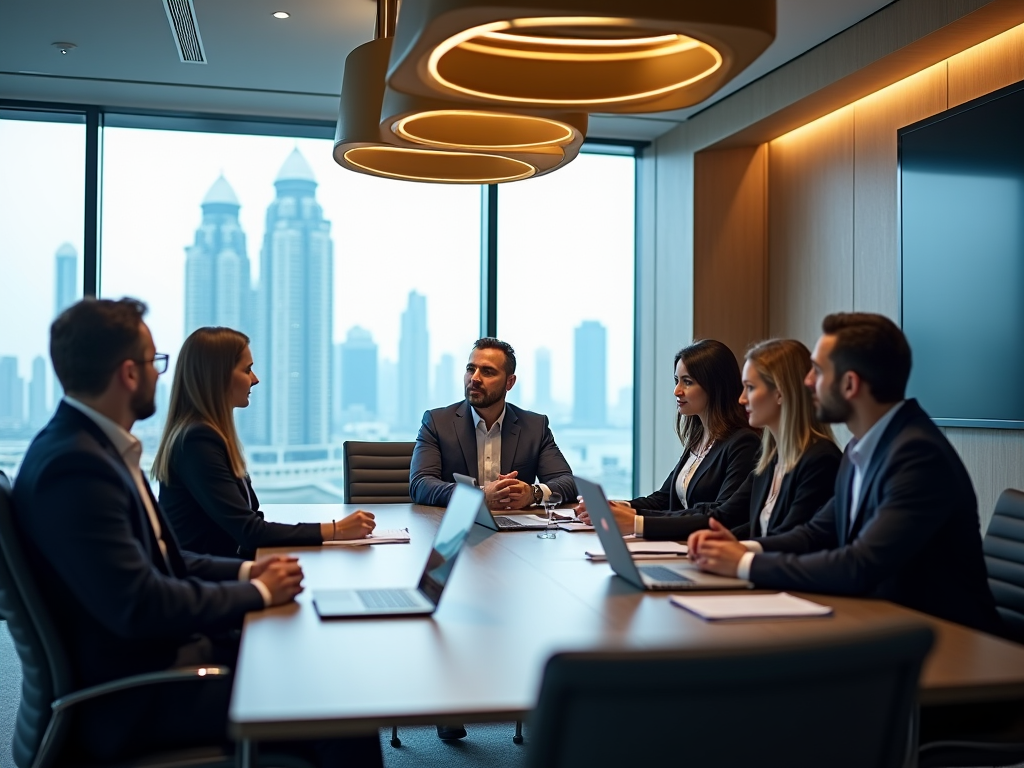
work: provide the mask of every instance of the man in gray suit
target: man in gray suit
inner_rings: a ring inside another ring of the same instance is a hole
[[[435,506],[446,506],[454,487],[453,472],[476,477],[491,510],[521,510],[542,501],[553,492],[559,493],[565,501],[575,500],[577,492],[570,468],[554,441],[546,416],[524,410],[506,402],[506,396],[515,383],[516,357],[511,345],[493,338],[481,338],[474,343],[464,376],[466,400],[424,413],[412,459],[410,474],[410,494],[413,502]]]

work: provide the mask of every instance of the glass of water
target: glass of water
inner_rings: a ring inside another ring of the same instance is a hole
[[[547,518],[547,528],[542,532],[538,534],[538,538],[547,539],[556,539],[557,528],[553,524],[553,510],[563,501],[559,493],[552,492],[541,503],[546,512]]]

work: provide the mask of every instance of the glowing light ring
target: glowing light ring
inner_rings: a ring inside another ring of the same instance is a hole
[[[511,151],[547,147],[563,147],[574,139],[574,130],[563,123],[546,118],[531,116],[471,110],[434,110],[408,116],[397,121],[392,126],[392,132],[408,141],[424,145],[455,149],[467,148],[472,149],[483,149],[497,151],[504,150]],[[562,130],[564,135],[555,140],[525,143],[496,145],[492,144],[460,144],[427,139],[409,130],[410,124],[434,116],[449,116],[454,117],[467,116],[535,122],[542,122]]]
[[[538,169],[532,165],[523,161],[501,155],[474,153],[457,153],[376,145],[351,148],[344,153],[343,158],[349,163],[374,175],[404,180],[414,181],[444,183],[489,184],[521,180],[535,175]],[[353,160],[351,154],[366,150],[388,154],[393,153],[399,154],[422,155],[426,154],[450,158],[454,155],[460,154],[470,157],[494,159],[518,165],[527,170],[519,174],[500,177],[461,179],[419,176],[389,172]]]

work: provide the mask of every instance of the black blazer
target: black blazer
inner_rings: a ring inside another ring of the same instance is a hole
[[[889,423],[876,447],[864,477],[862,502],[851,529],[850,495],[855,466],[845,454],[836,481],[834,498],[807,523],[781,535],[756,539],[766,551],[753,558],[750,577],[758,587],[880,598],[984,631],[999,633],[1002,629],[988,585],[975,495],[969,475],[954,449],[915,400],[907,400]]]
[[[417,437],[410,468],[410,495],[414,503],[436,506],[446,506],[454,488],[453,472],[478,477],[477,443],[473,417],[467,400],[425,412]],[[568,502],[576,501],[577,492],[571,470],[554,440],[546,416],[528,411],[508,403],[501,431],[501,474],[518,471],[517,478],[527,483],[542,482]]]
[[[190,551],[212,555],[253,557],[257,548],[265,546],[313,546],[322,544],[320,523],[283,524],[266,522],[249,478],[239,479],[233,474],[226,446],[222,438],[208,425],[198,424],[189,428],[173,446],[170,457],[169,482],[160,484],[160,502],[182,546]]]
[[[825,438],[816,438],[807,448],[794,468],[784,476],[768,525],[768,535],[778,535],[806,522],[833,496],[836,476],[843,454],[833,441]],[[738,539],[750,538],[751,533],[760,534],[760,515],[769,494],[777,460],[777,456],[760,476],[751,471],[742,485],[726,502],[706,515],[691,514],[669,517],[644,517],[644,538],[659,540],[685,540],[692,532],[709,527],[709,520],[712,516],[731,529]]]
[[[103,431],[88,416],[61,402],[53,418],[32,441],[14,485],[15,515],[34,573],[69,655],[76,684],[86,687],[124,676],[172,667],[179,650],[198,634],[212,634],[239,628],[246,612],[264,608],[262,596],[254,585],[237,581],[241,560],[199,556],[182,550],[151,492],[169,557],[163,558],[138,489],[125,463]]]
[[[706,515],[726,501],[739,489],[756,464],[756,459],[760,446],[760,436],[752,429],[740,428],[723,440],[716,441],[695,471],[686,491],[687,507],[684,509],[675,489],[676,480],[687,458],[686,453],[681,457],[661,488],[650,495],[636,498],[627,502],[643,516],[687,515],[692,514]],[[647,522],[645,518],[645,537]]]

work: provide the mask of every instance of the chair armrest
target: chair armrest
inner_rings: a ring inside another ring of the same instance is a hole
[[[231,668],[224,666],[209,665],[175,668],[158,672],[140,674],[115,680],[71,693],[52,702],[51,707],[55,714],[79,703],[121,691],[155,684],[195,680],[211,677],[223,677],[231,675]]]

